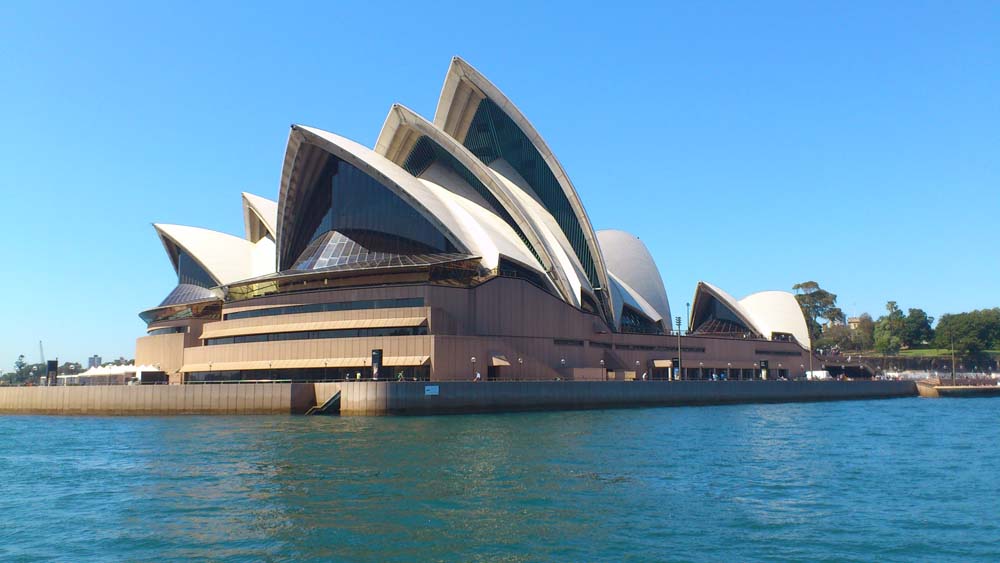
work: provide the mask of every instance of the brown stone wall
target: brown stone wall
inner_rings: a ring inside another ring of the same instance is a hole
[[[183,333],[176,333],[141,337],[137,339],[135,360],[137,365],[156,365],[162,371],[168,374],[174,374],[179,371],[184,362],[185,341],[189,336]]]
[[[106,386],[32,387],[0,387],[0,413],[69,414],[134,415],[213,414],[289,414],[302,413],[316,403],[312,384],[275,383],[267,384],[227,385],[223,384],[204,385]]]

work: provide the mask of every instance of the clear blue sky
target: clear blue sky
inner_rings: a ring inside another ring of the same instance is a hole
[[[431,118],[450,57],[460,54],[497,84],[531,119],[569,172],[596,228],[622,228],[642,237],[663,273],[673,308],[681,313],[698,280],[711,281],[739,297],[761,289],[789,289],[796,281],[815,280],[838,295],[845,312],[880,314],[887,299],[934,315],[1000,305],[1000,226],[1000,4],[993,2],[690,3],[533,3],[290,3],[7,2],[0,5],[0,265],[0,366],[8,370],[19,352],[36,362],[40,338],[49,357],[79,361],[91,354],[133,357],[135,337],[144,333],[137,312],[160,302],[176,279],[150,223],[172,221],[242,234],[241,190],[275,199],[289,124],[315,125],[372,146],[391,104],[398,101]]]

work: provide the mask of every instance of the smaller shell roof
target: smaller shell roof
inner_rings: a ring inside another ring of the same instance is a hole
[[[758,334],[767,338],[772,338],[774,333],[784,333],[793,335],[800,346],[811,350],[811,343],[805,318],[793,293],[781,291],[763,291],[752,294],[738,301],[726,292],[715,286],[706,282],[699,282],[695,294],[691,310],[692,316],[691,325],[696,326],[695,318],[702,310],[701,303],[705,296],[714,297],[727,307],[731,312],[744,322],[749,329]]]
[[[255,243],[267,233],[272,239],[276,239],[276,231],[278,206],[277,202],[243,191],[242,197],[245,231],[245,235],[248,240]]]
[[[297,192],[306,188],[292,182],[292,172],[299,147],[304,143],[310,144],[351,164],[392,191],[422,215],[446,237],[463,253],[474,247],[474,235],[468,232],[454,215],[448,205],[429,188],[394,162],[366,147],[348,139],[320,129],[299,125],[293,125],[286,154],[279,200],[278,253],[285,261],[287,249],[286,232],[291,228],[294,232],[294,217],[289,206],[303,196]]]
[[[765,336],[776,332],[792,334],[799,344],[811,350],[811,341],[805,317],[797,300],[792,293],[781,291],[763,291],[747,296],[739,301],[740,305],[754,321]]]
[[[626,284],[636,292],[670,325],[672,320],[669,302],[660,272],[646,245],[636,235],[620,230],[601,230],[596,233],[609,272]]]
[[[177,249],[182,249],[196,261],[217,282],[222,285],[258,276],[267,273],[263,261],[259,259],[256,245],[245,239],[213,230],[188,226],[168,224],[153,224],[177,271]]]

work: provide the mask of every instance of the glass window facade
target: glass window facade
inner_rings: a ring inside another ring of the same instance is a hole
[[[492,211],[512,228],[532,254],[539,260],[537,252],[528,240],[520,226],[510,215],[489,189],[466,167],[451,154],[427,136],[421,136],[404,162],[403,167],[411,174],[418,177],[432,164],[437,162],[448,168],[460,177],[480,195],[487,203]]]
[[[428,334],[426,325],[416,327],[398,327],[343,329],[259,334],[228,337],[212,338],[205,339],[204,346],[218,345],[252,343],[320,339],[391,336],[405,336],[424,335]]]
[[[178,284],[188,284],[206,288],[212,288],[220,285],[208,272],[183,249],[178,249],[178,257],[177,261],[178,269]]]
[[[650,334],[662,334],[663,330],[659,324],[652,321],[644,315],[627,306],[623,306],[621,317],[621,331],[627,333]]]
[[[187,326],[177,326],[175,327],[168,327],[156,329],[148,332],[146,336],[163,335],[168,334],[187,333]]]
[[[292,262],[295,269],[312,269],[321,266],[317,259],[331,257],[340,243],[340,258],[359,255],[363,252],[403,255],[442,253],[453,253],[458,251],[444,234],[408,203],[378,181],[356,167],[312,145],[306,144],[299,150],[306,152],[300,158],[306,166],[315,166],[317,171],[304,177],[311,183],[301,189],[302,198],[295,211],[299,218],[282,260],[283,267]],[[310,244],[333,230],[341,235],[331,247],[330,240],[322,241],[322,248]]]
[[[572,246],[583,267],[589,281],[595,288],[601,286],[594,261],[589,249],[584,232],[573,210],[565,193],[551,170],[530,140],[505,112],[489,99],[482,99],[471,123],[464,142],[465,146],[487,165],[501,157],[510,164],[529,184],[548,211],[552,214]]]
[[[693,333],[700,334],[748,334],[752,332],[740,318],[727,306],[715,297],[710,297],[707,304],[699,307],[698,322]]]
[[[535,271],[526,268],[509,260],[501,259],[498,264],[497,273],[499,276],[525,280],[542,289],[548,292],[549,286],[541,275]]]
[[[230,320],[308,313],[356,310],[424,307],[424,299],[420,297],[410,298],[367,300],[287,306],[234,312],[225,314],[223,319]]]
[[[206,383],[252,381],[289,381],[298,382],[327,381],[372,380],[372,371],[370,367],[357,366],[341,368],[302,368],[192,372],[186,375],[186,383]],[[412,366],[396,367],[386,365],[380,374],[380,380],[395,381],[426,381],[430,379],[429,366]]]

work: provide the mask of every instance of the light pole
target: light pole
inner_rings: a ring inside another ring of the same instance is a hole
[[[603,376],[603,380],[607,382],[607,371],[605,367],[605,361],[602,357],[602,359],[600,359],[600,364]]]
[[[519,380],[523,379],[523,358],[519,356],[517,360],[519,368],[518,371],[518,376]]]
[[[726,378],[729,379],[731,378],[731,362],[727,362],[727,367]]]
[[[682,374],[682,365],[683,363],[682,358],[681,335],[681,317],[678,316],[674,319],[677,327],[677,338],[678,360],[678,365],[676,366],[677,372],[677,379],[683,379]]]
[[[752,366],[753,365],[751,374],[751,378],[753,381],[756,377],[756,373],[758,366],[757,362],[753,362]]]
[[[690,333],[690,302],[686,303],[686,315],[687,315],[685,323],[686,323],[686,331],[689,335]]]
[[[703,367],[704,363],[700,361],[699,364],[699,374],[698,372],[699,379],[704,379]]]
[[[470,358],[473,375],[475,381],[478,381],[477,375],[476,368],[475,368],[477,360],[475,356],[473,356]]]
[[[949,332],[951,344],[951,383],[954,387],[956,378],[955,361],[955,356],[954,337],[952,332]]]

